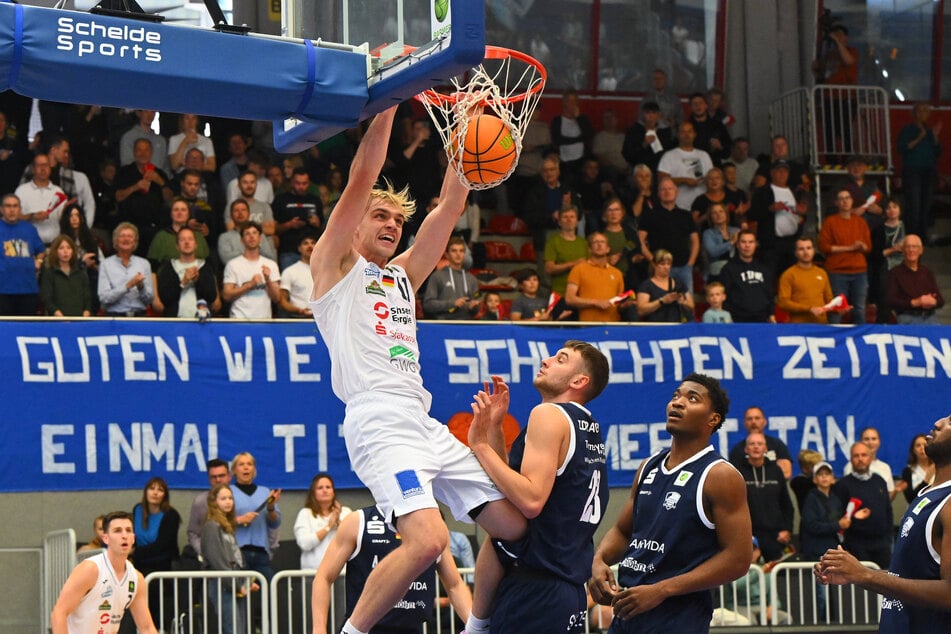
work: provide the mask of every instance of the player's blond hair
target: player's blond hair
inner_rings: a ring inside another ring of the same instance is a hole
[[[410,195],[409,186],[404,187],[401,191],[397,192],[390,181],[384,178],[385,188],[375,187],[371,190],[370,197],[368,203],[368,208],[372,205],[374,201],[382,202],[394,205],[400,208],[404,217],[407,221],[412,217],[416,210],[416,204]]]

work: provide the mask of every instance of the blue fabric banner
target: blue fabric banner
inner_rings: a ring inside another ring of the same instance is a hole
[[[96,320],[72,322],[0,322],[0,373],[5,377],[0,414],[0,492],[139,488],[152,475],[164,476],[173,488],[205,487],[204,461],[212,457],[231,459],[238,451],[251,451],[258,461],[258,481],[265,486],[304,490],[316,471],[331,471],[341,489],[362,486],[350,469],[341,429],[344,407],[331,392],[328,353],[312,321],[254,323]],[[951,341],[945,328],[679,325],[667,327],[549,327],[506,324],[476,325],[420,324],[421,358],[425,383],[434,396],[432,414],[443,422],[458,411],[468,412],[473,394],[491,374],[499,374],[512,385],[512,413],[523,425],[538,397],[531,383],[542,359],[554,353],[567,338],[595,342],[609,356],[612,372],[608,388],[589,407],[601,424],[607,446],[611,486],[628,486],[640,461],[669,442],[664,423],[666,402],[679,381],[692,370],[721,378],[732,400],[730,415],[713,443],[724,454],[744,437],[742,419],[746,406],[761,405],[770,420],[769,432],[784,439],[794,457],[803,447],[819,450],[841,473],[850,444],[864,426],[877,426],[882,438],[881,456],[898,475],[906,462],[910,440],[947,412],[951,370]]]

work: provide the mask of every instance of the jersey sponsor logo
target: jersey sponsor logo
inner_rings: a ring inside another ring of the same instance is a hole
[[[655,567],[653,563],[646,564],[638,560],[631,557],[627,557],[619,563],[619,567],[630,569],[635,572],[648,572],[652,573],[655,571]]]
[[[665,553],[665,543],[656,541],[657,540],[634,538],[628,548],[645,550],[660,553]]]
[[[399,486],[403,499],[419,496],[426,492],[421,485],[415,470],[406,470],[395,474],[396,479]]]
[[[883,596],[881,606],[882,610],[888,610],[903,611],[903,605],[901,601],[896,599],[892,599]]]
[[[100,611],[109,611],[113,608],[112,607],[109,601],[104,601],[96,608]]]
[[[110,623],[111,619],[111,618],[110,614],[103,612],[105,613],[100,614],[99,620],[101,625],[106,625]]]
[[[380,268],[374,263],[368,263],[364,270],[364,277],[370,277],[380,279],[382,275]]]
[[[674,486],[681,487],[685,486],[692,477],[693,473],[688,471],[681,471],[678,475],[674,483]]]
[[[415,373],[419,371],[419,366],[416,360],[414,352],[408,348],[402,345],[397,345],[389,348],[390,361],[391,365],[396,368],[403,371]]]
[[[681,493],[671,491],[666,494],[665,499],[663,503],[663,508],[666,510],[674,510],[678,503],[681,498]]]
[[[908,517],[902,525],[900,532],[900,538],[906,538],[909,534],[915,523],[913,517]]]
[[[931,501],[930,499],[926,498],[922,498],[915,506],[913,510],[913,514],[917,516]]]
[[[597,422],[585,419],[581,419],[578,421],[579,429],[582,431],[590,431],[596,433],[600,433],[600,428]]]
[[[379,319],[384,320],[388,318],[390,314],[389,306],[384,302],[380,301],[373,305],[373,314]]]
[[[652,484],[658,471],[657,466],[651,470],[643,480],[643,484]]]
[[[113,589],[111,586],[107,586],[101,594],[101,598],[105,599],[109,597],[113,594]],[[105,584],[108,582],[104,580],[103,583]]]
[[[411,582],[408,589],[409,590],[423,591],[428,590],[428,584],[424,581],[416,580]]]
[[[377,280],[372,280],[365,288],[365,294],[372,295],[387,296],[385,291]]]
[[[396,306],[391,308],[391,321],[398,324],[409,324],[413,322],[413,309],[406,307]]]
[[[381,520],[368,520],[366,523],[366,530],[368,534],[373,535],[381,535],[386,533],[386,527],[385,523]],[[375,539],[373,543],[378,543]]]

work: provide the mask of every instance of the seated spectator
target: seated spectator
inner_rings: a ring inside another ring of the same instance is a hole
[[[302,167],[294,169],[290,182],[290,191],[279,195],[275,198],[272,207],[275,223],[275,233],[279,237],[278,254],[282,270],[300,260],[299,245],[305,236],[319,236],[324,226],[324,219],[322,205],[319,197],[309,192],[311,185],[309,173]]]
[[[731,224],[737,224],[739,213],[743,201],[743,197],[726,189],[726,182],[723,170],[719,168],[712,168],[705,177],[706,191],[695,199],[691,206],[691,212],[698,229],[702,230],[710,226],[709,210],[713,204],[723,204],[728,211]]]
[[[21,207],[19,199],[15,194],[5,194],[2,199],[2,222],[0,222],[0,242],[4,247],[0,254],[0,315],[8,316],[27,316],[36,314],[39,295],[39,287],[37,281],[37,272],[41,267],[46,249],[36,228],[31,224],[21,220]]]
[[[234,258],[242,254],[244,250],[240,232],[250,221],[250,209],[248,203],[243,199],[238,199],[230,204],[230,218],[234,228],[225,232],[219,237],[217,247],[220,264],[223,267]],[[277,256],[275,248],[270,240],[262,240],[260,246],[261,254],[268,259],[276,260]]]
[[[155,311],[165,317],[194,318],[197,313],[198,302],[203,300],[214,315],[221,309],[217,280],[211,265],[198,255],[198,234],[188,227],[183,225],[176,234],[176,257],[165,259],[154,276],[153,282],[156,292],[152,305]]]
[[[724,285],[727,297],[725,306],[733,318],[734,322],[763,322],[775,323],[774,307],[773,282],[771,277],[760,262],[755,257],[757,246],[755,234],[749,230],[741,230],[738,235],[736,245],[737,254],[721,270],[719,279]]]
[[[153,151],[155,165],[166,174],[171,172],[168,162],[167,140],[153,131],[152,124],[155,119],[156,111],[152,110],[135,110],[134,113],[137,119],[137,123],[122,135],[119,145],[119,166],[125,166],[131,164],[135,161],[134,152],[135,143],[140,139],[148,140]]]
[[[651,86],[645,92],[638,116],[640,122],[644,122],[647,115],[646,106],[649,102],[658,105],[661,114],[658,123],[659,128],[671,128],[675,130],[684,119],[683,107],[677,94],[668,84],[667,72],[660,68],[655,68],[651,74]]]
[[[738,137],[733,140],[731,148],[730,156],[726,164],[732,163],[735,167],[736,171],[736,176],[735,185],[741,191],[748,194],[752,191],[753,180],[759,167],[759,163],[749,155],[749,140],[744,137]]]
[[[94,519],[93,526],[93,536],[91,540],[85,544],[79,547],[77,552],[85,552],[107,548],[103,540],[105,533],[103,526],[104,515],[99,515]]]
[[[179,133],[170,137],[168,144],[168,158],[170,167],[173,172],[178,172],[184,168],[185,154],[189,149],[196,148],[201,150],[205,158],[203,171],[215,172],[217,166],[214,146],[211,139],[198,132],[199,120],[198,116],[193,114],[180,114],[179,119]]]
[[[493,291],[487,291],[484,296],[483,301],[477,314],[476,319],[488,321],[500,321],[503,319],[502,312],[502,299],[500,293]]]
[[[907,465],[903,470],[901,478],[905,483],[904,496],[909,504],[918,496],[923,489],[929,486],[934,482],[935,472],[935,465],[932,459],[926,454],[927,437],[924,433],[914,436],[910,444]]]
[[[250,211],[250,219],[261,226],[265,235],[274,236],[276,229],[273,212],[269,202],[264,202],[258,198],[259,180],[254,171],[248,170],[240,175],[238,179],[239,194],[230,200],[229,204],[235,200],[240,199],[245,201]],[[228,217],[225,222],[225,227],[229,230],[233,228]]]
[[[641,120],[632,125],[626,132],[622,152],[630,166],[636,166],[642,164],[652,171],[656,171],[663,153],[677,145],[672,136],[670,126],[660,126],[661,112],[657,103],[646,101],[640,106]]]
[[[14,193],[18,199],[21,207],[20,219],[31,223],[37,230],[44,245],[49,245],[59,233],[59,221],[68,198],[61,188],[52,182],[50,160],[47,154],[38,154],[33,157],[32,168],[32,178],[17,187]]]
[[[647,277],[647,261],[642,252],[634,219],[626,215],[623,203],[619,198],[613,197],[606,201],[602,216],[602,220],[604,228],[602,232],[607,237],[610,246],[609,263],[618,268],[624,276],[625,288],[634,289]]]
[[[618,129],[618,121],[617,114],[614,109],[609,108],[602,111],[602,127],[594,136],[592,143],[592,153],[598,160],[605,177],[615,183],[621,182],[629,168],[622,151],[626,135]]]
[[[706,285],[705,290],[706,300],[709,306],[705,311],[702,317],[702,323],[733,323],[730,313],[722,308],[726,298],[725,288],[722,283],[714,281]]]
[[[579,177],[573,188],[573,192],[578,196],[578,200],[582,214],[579,230],[580,234],[586,236],[595,231],[602,229],[601,216],[605,201],[607,197],[616,195],[609,179],[602,175],[599,161],[592,157],[587,157],[582,160]]]
[[[253,147],[248,153],[247,169],[242,174],[249,171],[255,174],[257,182],[254,192],[254,199],[269,205],[274,201],[275,193],[271,182],[267,177],[267,171],[270,165],[269,157],[259,149]],[[242,189],[240,185],[240,173],[237,179],[230,180],[225,189],[225,200],[227,205],[242,195]]]
[[[889,271],[886,286],[885,302],[887,307],[894,311],[898,324],[923,324],[936,325],[940,323],[936,315],[936,310],[942,308],[945,302],[935,277],[931,270],[919,261],[924,250],[920,236],[908,234],[902,244],[903,260],[901,264]]]
[[[92,314],[92,295],[88,278],[83,270],[79,268],[76,248],[71,238],[60,234],[51,244],[41,277],[41,300],[47,315],[56,316],[78,316],[87,317]]]
[[[624,277],[621,271],[608,262],[610,246],[607,238],[602,232],[590,233],[587,239],[588,249],[588,258],[571,269],[568,276],[565,298],[567,305],[578,310],[578,321],[616,322],[621,320],[621,310],[627,307],[631,302],[627,300],[617,300],[624,292]]]
[[[316,236],[304,234],[299,241],[298,248],[299,260],[282,271],[280,285],[281,294],[280,305],[283,316],[299,318],[307,318],[313,316],[309,304],[313,291],[314,280],[310,267],[310,258],[316,244]]]
[[[573,204],[560,210],[557,215],[559,231],[549,236],[545,244],[544,252],[545,270],[550,278],[552,291],[562,296],[566,293],[568,274],[574,266],[586,260],[588,252],[587,242],[577,235],[578,219],[578,209]]]
[[[673,256],[666,250],[659,248],[652,257],[652,276],[643,282],[637,290],[636,300],[638,320],[644,322],[661,322],[680,323],[686,320],[688,310],[692,316],[694,308],[692,295],[671,274]]]
[[[216,240],[222,229],[223,201],[222,191],[214,174],[200,169],[204,159],[200,151],[193,148],[186,153],[185,167],[171,184],[172,190],[189,204],[191,215],[189,226],[208,240],[210,245],[214,245]]]
[[[828,323],[827,312],[824,306],[832,300],[832,292],[828,276],[824,270],[813,262],[815,251],[813,240],[809,237],[801,237],[796,240],[795,247],[796,264],[784,271],[780,277],[776,302],[778,307],[789,314],[789,322],[794,323]]]
[[[462,267],[465,256],[465,241],[460,237],[454,236],[449,239],[445,253],[449,264],[443,268],[435,270],[428,279],[423,300],[423,309],[428,319],[473,320],[481,305],[478,279]]]
[[[101,306],[107,316],[120,317],[145,317],[147,307],[153,301],[154,295],[152,284],[151,267],[148,260],[133,254],[138,246],[139,234],[136,226],[127,222],[121,222],[113,232],[113,246],[116,254],[105,259],[100,268],[98,294]]]
[[[512,321],[546,321],[551,319],[548,309],[549,298],[538,295],[540,282],[538,273],[533,269],[524,269],[513,274],[519,285],[520,294],[513,300],[510,317]]]
[[[722,269],[735,254],[735,245],[740,228],[729,225],[729,214],[727,208],[722,204],[718,203],[710,206],[710,227],[704,230],[702,237],[703,252],[706,271],[704,276],[707,281],[718,279]]]
[[[121,166],[116,176],[116,200],[118,204],[117,219],[121,222],[132,223],[139,229],[141,240],[139,246],[143,256],[147,246],[163,224],[165,217],[165,201],[172,197],[172,192],[168,185],[169,177],[153,163],[153,148],[148,138],[139,138],[134,145],[134,162]]]
[[[738,201],[736,211],[734,215],[736,224],[741,226],[746,223],[746,218],[749,207],[749,196],[747,192],[739,188],[737,182],[738,175],[736,165],[728,161],[721,166],[725,181],[725,188],[727,195]]]
[[[231,304],[229,317],[244,319],[272,319],[272,303],[280,302],[280,271],[276,262],[260,254],[260,246],[263,236],[259,225],[251,221],[244,225],[241,231],[241,238],[244,249],[242,254],[229,260],[224,270],[223,279],[222,299]]]
[[[220,184],[222,191],[226,188],[230,181],[237,178],[240,173],[248,169],[248,157],[247,153],[251,143],[251,139],[240,132],[233,132],[228,139],[229,159],[220,167],[219,172]]]
[[[877,302],[876,323],[883,324],[889,322],[890,312],[885,305],[886,287],[889,272],[903,262],[902,245],[907,232],[901,218],[902,212],[900,202],[895,198],[891,198],[885,206],[883,222],[871,232],[872,247],[869,257],[869,269],[876,274],[870,277],[870,286],[872,282],[872,277],[876,278],[878,286],[877,293]]]
[[[179,253],[177,243],[179,230],[183,228],[189,228],[190,208],[186,201],[179,197],[175,197],[172,201],[169,213],[169,224],[156,234],[149,247],[147,256],[156,271],[165,262],[176,257]],[[202,234],[192,231],[196,242],[196,256],[203,260],[209,258],[210,250],[207,242]]]
[[[757,223],[756,234],[759,245],[759,257],[773,281],[780,274],[795,263],[794,253],[796,239],[802,233],[803,225],[808,208],[808,204],[805,199],[797,200],[797,195],[789,184],[790,167],[787,161],[777,161],[770,169],[770,183],[754,190],[747,218]]]
[[[88,177],[82,171],[70,169],[70,142],[65,138],[58,135],[51,135],[43,141],[48,150],[48,156],[50,171],[50,181],[61,189],[67,197],[82,210],[87,222],[90,226],[94,223],[96,212],[95,197]],[[28,165],[24,172],[21,182],[26,183],[33,179],[32,165]]]
[[[561,178],[560,164],[556,155],[552,154],[543,158],[540,175],[526,184],[523,205],[515,208],[532,232],[535,251],[539,254],[545,250],[549,230],[555,228],[559,212],[567,204],[572,204],[572,195],[568,185]],[[564,294],[562,289],[559,293]]]

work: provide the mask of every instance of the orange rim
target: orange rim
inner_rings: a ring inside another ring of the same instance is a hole
[[[522,102],[531,95],[539,93],[547,81],[547,71],[542,63],[530,56],[517,50],[497,46],[487,45],[485,49],[485,59],[500,59],[513,58],[535,68],[542,80],[534,83],[527,91],[512,96],[504,97],[497,102],[500,104],[508,104]],[[421,93],[430,101],[442,105],[455,104],[457,100],[455,94],[447,95],[439,93],[431,89],[427,89]],[[486,100],[484,104],[489,105],[495,104],[496,100]]]

